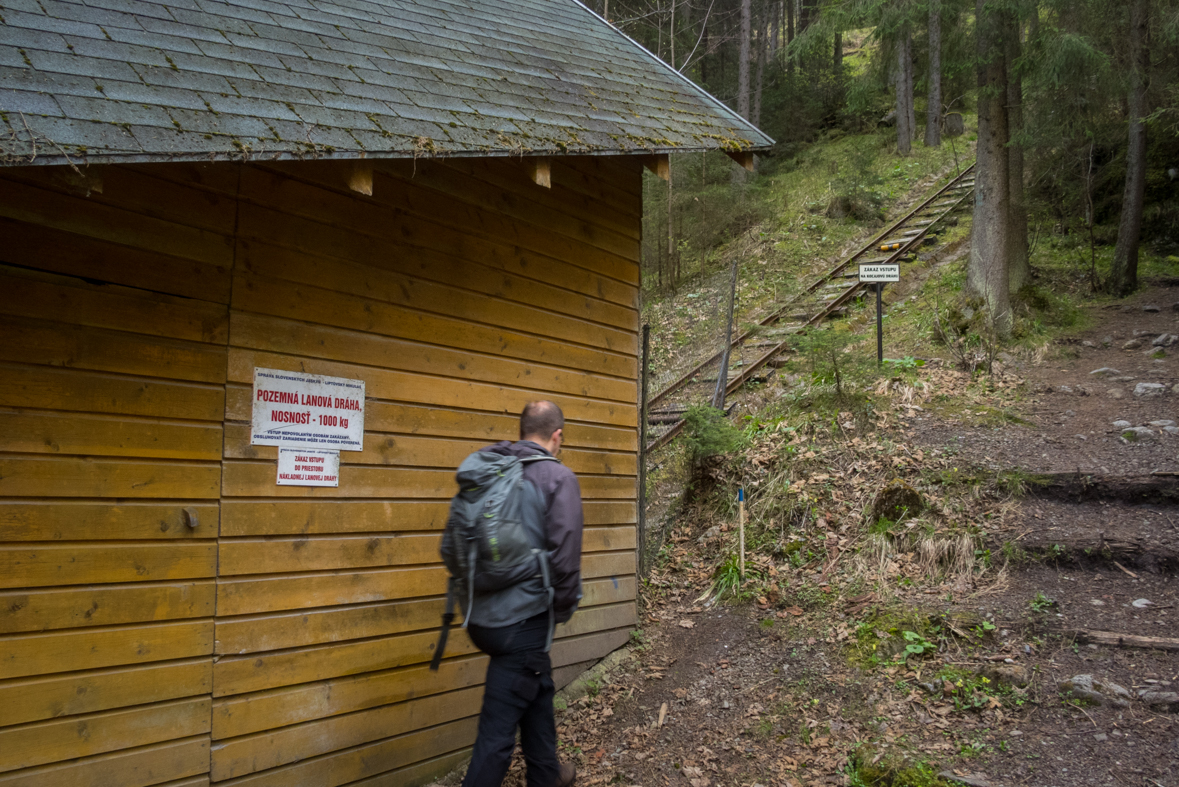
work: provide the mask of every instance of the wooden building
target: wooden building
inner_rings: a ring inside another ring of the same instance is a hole
[[[437,548],[457,463],[481,444],[515,436],[520,406],[541,396],[560,403],[568,420],[564,460],[581,478],[586,514],[583,608],[558,632],[552,653],[562,682],[625,642],[635,624],[638,302],[642,167],[670,151],[722,149],[746,160],[769,140],[573,0],[0,0],[0,722],[0,787],[413,785],[461,762],[473,741],[485,661],[459,631],[438,673],[428,671],[445,589]],[[364,381],[363,450],[343,451],[337,487],[277,485],[277,448],[251,442],[254,374],[258,367]]]

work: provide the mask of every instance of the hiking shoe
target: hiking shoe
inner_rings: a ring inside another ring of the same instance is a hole
[[[561,763],[559,767],[559,772],[554,787],[570,787],[574,784],[576,777],[576,767],[571,763]]]

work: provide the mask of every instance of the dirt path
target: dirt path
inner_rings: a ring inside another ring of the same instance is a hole
[[[877,669],[858,667],[849,656],[867,610],[806,603],[785,612],[754,606],[705,610],[691,602],[705,589],[688,574],[650,593],[643,643],[630,664],[571,706],[561,720],[563,739],[583,765],[582,784],[789,785],[846,784],[871,778],[873,769],[848,763],[898,758],[918,771],[891,771],[898,784],[921,784],[922,774],[945,772],[991,785],[1128,785],[1179,787],[1179,725],[1176,714],[1138,699],[1140,691],[1179,692],[1179,653],[1082,644],[1072,632],[1090,629],[1146,636],[1179,637],[1179,506],[1174,498],[1179,478],[1150,474],[1179,472],[1179,435],[1168,433],[1165,421],[1179,421],[1179,341],[1151,358],[1155,338],[1179,331],[1179,287],[1157,287],[1093,316],[1092,328],[1066,340],[1063,356],[1036,366],[1011,360],[1008,368],[1025,379],[1029,394],[1015,408],[1016,423],[972,425],[919,410],[909,422],[914,441],[930,449],[955,451],[964,464],[1029,473],[1078,473],[1086,479],[1025,497],[991,539],[994,552],[1021,548],[1056,560],[1019,564],[985,595],[957,603],[917,593],[907,601],[924,615],[978,622],[922,672],[907,665]],[[1082,704],[1061,691],[1064,681],[1085,674],[1128,690],[1127,706]],[[964,676],[965,688],[929,681],[935,670]],[[1124,440],[1117,420],[1152,431],[1135,441]],[[1002,690],[965,690],[985,674]],[[1134,396],[1138,383],[1159,384],[1157,396]]]

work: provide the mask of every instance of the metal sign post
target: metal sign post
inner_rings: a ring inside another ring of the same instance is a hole
[[[884,282],[877,282],[875,287],[876,293],[876,311],[877,333],[878,366],[882,366],[883,360],[883,338],[882,315],[882,294]]]
[[[882,365],[883,361],[882,293],[885,282],[899,282],[899,264],[860,264],[859,269],[859,282],[864,283],[874,283],[876,293],[877,343],[878,365]]]

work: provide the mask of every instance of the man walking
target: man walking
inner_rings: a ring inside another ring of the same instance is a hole
[[[548,552],[551,594],[539,574],[519,584],[489,595],[477,595],[472,609],[467,610],[469,638],[490,657],[476,742],[463,787],[499,787],[508,769],[519,728],[529,787],[567,787],[575,781],[575,767],[558,762],[553,704],[555,689],[549,652],[553,625],[569,620],[581,599],[580,564],[583,518],[579,484],[573,472],[558,461],[529,461],[525,466],[521,500],[523,521],[544,537],[543,549]],[[502,441],[482,451],[519,457],[556,456],[562,444],[564,420],[560,408],[550,401],[529,402],[521,413],[519,442]]]

